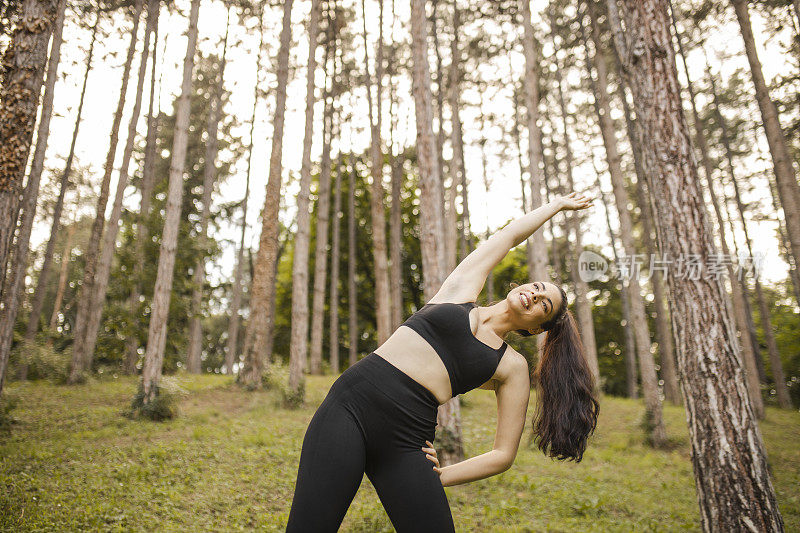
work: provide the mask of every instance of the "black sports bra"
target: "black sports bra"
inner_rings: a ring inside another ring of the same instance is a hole
[[[402,325],[407,326],[422,336],[438,354],[448,372],[453,397],[478,387],[486,382],[493,376],[506,349],[507,345],[504,340],[499,348],[494,349],[478,339],[471,331],[469,321],[469,311],[478,305],[474,302],[458,303],[428,303],[407,319]]]

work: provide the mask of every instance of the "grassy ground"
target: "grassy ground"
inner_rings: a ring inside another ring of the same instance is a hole
[[[20,399],[15,415],[19,421],[10,436],[0,437],[0,529],[4,531],[103,531],[250,530],[283,531],[290,506],[302,438],[307,424],[334,378],[329,376],[308,378],[306,407],[293,412],[277,407],[277,392],[245,393],[221,376],[181,376],[176,379],[189,393],[182,401],[180,418],[164,423],[128,420],[119,415],[129,402],[135,388],[132,378],[111,379],[75,387],[59,387],[41,383],[12,384],[8,389]],[[493,478],[446,489],[458,531],[670,531],[699,530],[699,520],[683,410],[667,406],[665,415],[674,447],[669,451],[654,451],[645,446],[638,424],[643,411],[640,402],[605,397],[602,403],[600,425],[582,464],[556,463],[523,446],[512,469]],[[800,530],[800,414],[771,410],[762,424],[779,501],[788,532]],[[465,446],[469,457],[492,448],[496,411],[493,392],[476,390],[465,395],[462,409]],[[366,477],[343,523],[342,531],[361,532],[392,531],[391,525]]]

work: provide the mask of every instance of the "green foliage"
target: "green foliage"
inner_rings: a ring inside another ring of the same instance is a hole
[[[162,377],[161,382],[155,386],[154,398],[149,401],[145,401],[146,397],[142,383],[140,382],[136,394],[133,399],[128,410],[124,411],[123,415],[129,418],[143,418],[159,422],[175,418],[179,415],[178,403],[181,397],[188,393],[174,380],[169,377]]]

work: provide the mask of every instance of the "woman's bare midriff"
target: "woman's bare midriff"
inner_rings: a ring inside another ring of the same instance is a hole
[[[412,329],[406,326],[400,326],[395,331],[381,346],[373,351],[377,354],[419,383],[433,394],[441,405],[451,398],[451,387],[449,377],[445,366],[440,357],[425,339]]]

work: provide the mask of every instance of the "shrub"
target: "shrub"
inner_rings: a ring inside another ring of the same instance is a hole
[[[18,401],[16,397],[7,393],[0,397],[0,433],[5,433],[10,432],[12,426],[16,421],[16,420],[11,413],[17,405]]]
[[[129,409],[123,414],[131,419],[144,418],[155,421],[161,421],[175,418],[178,414],[178,403],[181,397],[185,395],[186,391],[180,387],[175,379],[167,377],[161,379],[161,382],[155,386],[155,397],[152,401],[145,403],[145,395],[143,385],[140,381],[137,392],[132,401]]]
[[[20,342],[14,352],[12,358],[15,362],[13,369],[9,369],[9,376],[16,376],[20,366],[27,364],[28,368],[27,378],[32,380],[43,379],[55,384],[61,384],[65,383],[69,374],[69,367],[72,355],[71,348],[61,351],[56,350],[50,345],[46,343],[32,342],[28,343]]]
[[[262,383],[265,389],[278,391],[280,395],[280,406],[286,408],[295,408],[303,405],[305,396],[305,380],[302,376],[297,391],[293,391],[288,387],[289,377],[289,371],[288,366],[281,361],[277,361],[272,363],[269,367],[262,375]]]

